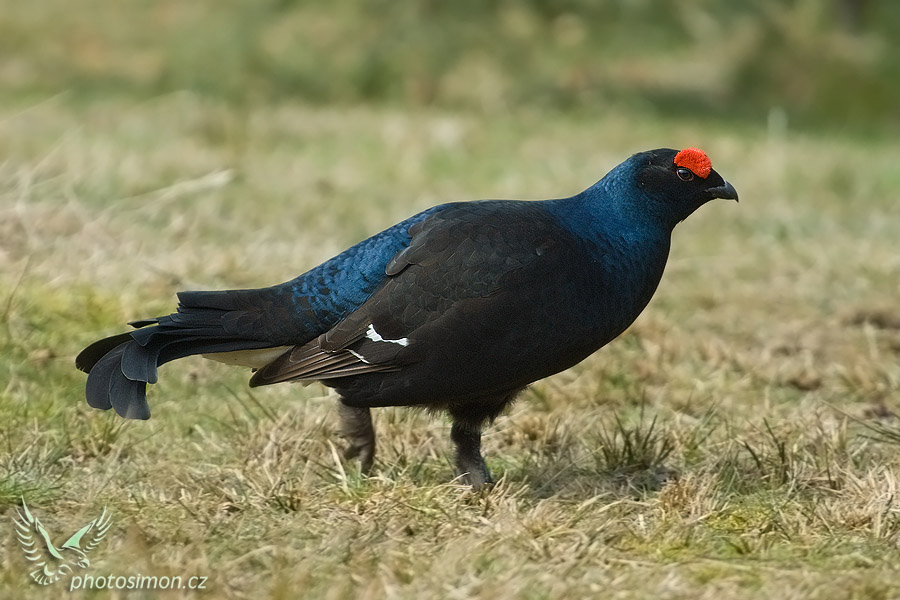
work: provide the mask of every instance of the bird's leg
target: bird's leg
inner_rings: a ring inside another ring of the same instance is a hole
[[[373,466],[375,453],[375,432],[373,427],[370,409],[366,407],[353,407],[341,402],[338,409],[340,421],[340,434],[350,443],[343,454],[345,459],[359,458],[362,473],[368,475]]]
[[[474,425],[466,421],[457,419],[453,423],[451,430],[451,438],[456,447],[456,466],[458,474],[463,476],[463,480],[472,485],[473,489],[477,491],[493,483],[490,473],[480,451],[481,443],[481,430],[480,425]]]

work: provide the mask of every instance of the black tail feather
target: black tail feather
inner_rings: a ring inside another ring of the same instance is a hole
[[[125,377],[120,368],[122,357],[129,347],[138,347],[133,341],[128,341],[117,346],[98,361],[90,371],[86,387],[86,400],[91,407],[104,410],[115,409],[116,413],[125,418],[146,419],[150,418],[150,411],[146,399],[146,383],[142,381],[134,381]]]
[[[146,398],[146,383],[142,381],[135,381],[127,378],[120,372],[114,371],[109,381],[108,392],[109,400],[117,414],[125,418],[146,420],[150,418],[150,410]],[[132,342],[129,346],[136,346]]]
[[[256,294],[259,290],[233,290],[226,293],[218,291],[182,291],[177,293],[180,306],[189,309],[212,309],[220,311],[228,311],[239,310],[247,308],[246,303],[243,301],[248,294]]]
[[[75,360],[75,364],[78,369],[86,373],[90,373],[95,366],[100,360],[114,349],[124,343],[132,340],[130,332],[117,335],[99,340],[91,344],[79,353]]]
[[[150,319],[145,319],[133,321],[127,323],[131,326],[135,328],[141,328],[145,327],[149,325],[156,324],[159,320],[159,318],[154,318]]]
[[[121,358],[121,371],[126,378],[133,381],[141,381],[152,384],[157,382],[157,370],[158,352],[146,349],[137,343],[134,342],[127,344]]]
[[[88,404],[95,409],[110,410],[112,406],[109,396],[109,383],[118,371],[122,354],[125,348],[130,342],[123,342],[96,362],[90,369],[85,391]]]
[[[119,366],[123,355],[130,346],[138,346],[133,342],[126,342],[117,346],[105,356],[98,361],[91,370],[85,389],[85,395],[90,406],[104,410],[114,408],[119,415],[128,419],[150,419],[150,407],[147,403],[147,384],[142,381],[133,381],[124,376]]]
[[[178,312],[162,317],[131,322],[136,330],[100,340],[88,346],[76,357],[76,366],[89,374],[86,389],[87,403],[94,408],[107,410],[111,408],[124,418],[149,419],[150,411],[146,399],[146,384],[157,382],[157,368],[167,362],[190,355],[259,349],[284,345],[284,341],[276,338],[292,335],[283,320],[266,322],[273,305],[280,305],[283,297],[277,289],[212,292],[183,292],[178,294],[180,302]]]
[[[190,355],[238,351],[243,350],[252,350],[272,347],[276,346],[270,342],[241,339],[224,339],[194,338],[170,344],[163,348],[158,359],[158,366]]]

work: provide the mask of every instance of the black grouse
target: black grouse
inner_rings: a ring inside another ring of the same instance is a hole
[[[76,367],[88,373],[86,395],[89,405],[135,419],[150,418],[145,384],[157,382],[157,367],[190,354],[254,368],[251,387],[289,381],[320,381],[338,391],[341,433],[349,442],[345,457],[359,457],[364,473],[372,469],[376,440],[369,408],[387,406],[416,406],[449,411],[458,472],[477,489],[492,481],[480,451],[482,425],[496,417],[530,383],[571,367],[622,333],[642,311],[658,286],[667,260],[673,227],[713,198],[738,199],[736,189],[713,170],[705,152],[692,148],[650,150],[631,156],[588,189],[570,198],[539,201],[490,200],[444,204],[425,210],[361,242],[289,282],[261,289],[179,292],[176,313],[130,323],[136,329],[92,343],[77,356]]]

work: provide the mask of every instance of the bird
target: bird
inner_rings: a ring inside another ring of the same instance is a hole
[[[33,515],[22,497],[22,506],[13,517],[16,536],[28,560],[37,563],[36,567],[30,574],[34,581],[42,585],[49,585],[74,572],[74,566],[84,570],[91,565],[86,555],[96,548],[105,536],[111,525],[110,515],[105,508],[100,516],[81,528],[58,548],[53,544],[47,531],[39,519]],[[82,549],[82,537],[93,531],[92,537]]]
[[[542,200],[482,200],[447,203],[431,207],[364,240],[290,281],[264,288],[217,291],[180,291],[176,313],[129,323],[134,330],[100,340],[86,347],[76,358],[76,367],[87,373],[86,403],[133,420],[150,418],[145,384],[156,383],[159,365],[191,355],[252,368],[251,387],[291,381],[323,383],[338,392],[339,434],[346,440],[345,459],[358,458],[362,473],[369,474],[374,464],[376,438],[370,408],[407,405],[449,414],[458,480],[479,490],[494,483],[481,452],[482,428],[496,419],[529,384],[576,365],[625,331],[648,304],[663,275],[674,227],[711,199],[739,199],[735,188],[715,171],[707,154],[696,148],[661,148],[633,154],[587,189],[571,197]]]

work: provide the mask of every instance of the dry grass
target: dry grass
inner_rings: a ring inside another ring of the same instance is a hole
[[[504,116],[363,109],[328,110],[282,105],[235,110],[180,93],[137,104],[119,100],[80,106],[63,97],[0,111],[0,502],[8,515],[22,494],[53,535],[74,530],[109,504],[115,524],[90,567],[95,574],[207,575],[210,598],[759,598],[893,598],[900,594],[897,423],[900,343],[896,198],[900,145],[799,137],[764,130],[724,131],[691,121],[663,122],[640,114],[562,116],[519,112]],[[447,422],[405,409],[378,410],[379,458],[371,479],[336,459],[336,414],[324,388],[287,386],[249,391],[245,372],[193,358],[168,366],[150,395],[153,420],[127,424],[85,406],[73,356],[84,344],[132,319],[169,312],[176,289],[257,286],[285,280],[368,234],[435,202],[483,197],[538,198],[574,194],[631,152],[655,146],[703,146],[741,193],[742,204],[711,204],[678,228],[669,268],[655,300],[629,333],[572,370],[534,385],[486,435],[486,457],[501,481],[489,494],[477,495],[452,482]],[[0,596],[43,597],[47,590],[28,585],[25,561],[8,526],[0,552]]]

